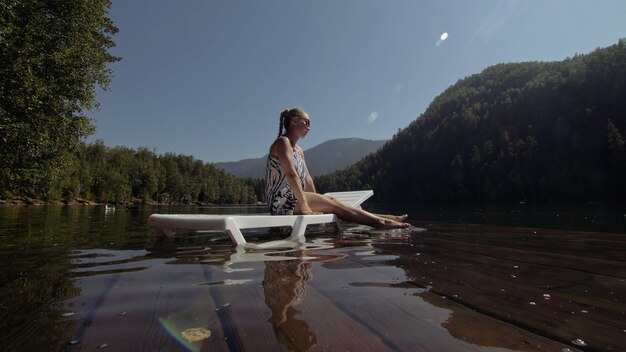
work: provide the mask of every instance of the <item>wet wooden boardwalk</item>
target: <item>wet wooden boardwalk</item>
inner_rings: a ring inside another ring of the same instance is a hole
[[[417,224],[429,230],[406,238],[394,239],[372,234],[318,235],[327,239],[332,248],[285,254],[301,256],[302,260],[238,263],[226,268],[222,266],[232,252],[227,248],[204,246],[155,251],[143,259],[122,265],[142,267],[140,271],[121,270],[112,282],[112,274],[81,277],[81,295],[72,301],[80,330],[78,350],[93,350],[105,343],[107,350],[280,351],[490,351],[497,349],[520,351],[626,351],[626,235],[531,229],[477,225]],[[199,326],[212,332],[210,337],[183,347],[181,331]]]
[[[398,254],[395,264],[406,270],[409,284],[424,287],[451,302],[447,306],[461,305],[487,317],[516,326],[525,331],[589,351],[626,351],[626,234],[614,234],[470,225],[430,224],[428,232],[411,239],[410,246],[395,244],[377,244],[385,252]],[[466,320],[452,318],[444,325],[455,337],[480,336],[471,332],[477,327]],[[484,338],[497,340],[502,337],[493,336]]]

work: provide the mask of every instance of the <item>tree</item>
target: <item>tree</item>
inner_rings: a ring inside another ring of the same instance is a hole
[[[623,200],[626,195],[626,190],[624,187],[620,187],[623,183],[626,176],[626,154],[624,138],[618,128],[614,125],[613,121],[609,118],[607,126],[608,163],[608,172],[607,172],[612,193],[610,198],[618,200]]]
[[[625,143],[623,138],[620,132],[609,118],[607,126],[607,141],[610,152],[616,153],[623,152]]]
[[[82,139],[93,132],[93,127],[84,112],[96,108],[95,91],[96,85],[106,90],[113,72],[105,65],[120,59],[107,52],[114,44],[110,36],[118,31],[107,15],[111,2],[107,0],[70,0],[60,1],[38,0],[3,0],[0,4],[0,196],[26,196],[44,197],[60,174],[69,164]]]

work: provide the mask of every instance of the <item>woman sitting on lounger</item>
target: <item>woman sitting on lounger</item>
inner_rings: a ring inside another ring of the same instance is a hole
[[[310,120],[306,112],[299,108],[287,109],[280,114],[279,134],[275,142],[271,145],[267,161],[266,176],[266,195],[270,213],[274,215],[285,215],[300,214],[309,215],[327,213],[334,213],[342,220],[367,225],[376,228],[409,228],[410,224],[403,222],[407,219],[407,215],[398,216],[373,214],[358,208],[354,208],[331,197],[316,193],[314,184],[306,166],[302,149],[296,144],[300,139],[305,137],[310,130]]]

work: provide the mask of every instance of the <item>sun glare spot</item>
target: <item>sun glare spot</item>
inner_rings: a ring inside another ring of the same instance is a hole
[[[435,43],[435,46],[439,46],[448,38],[448,34],[449,33],[445,32],[441,34],[439,38]]]

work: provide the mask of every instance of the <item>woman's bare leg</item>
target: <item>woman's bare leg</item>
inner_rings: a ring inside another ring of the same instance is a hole
[[[336,214],[341,220],[358,223],[374,227],[375,228],[406,228],[410,227],[410,224],[391,218],[394,216],[385,217],[370,213],[361,209],[352,207],[331,197],[325,196],[317,193],[305,192],[307,202],[312,211],[319,212]]]

